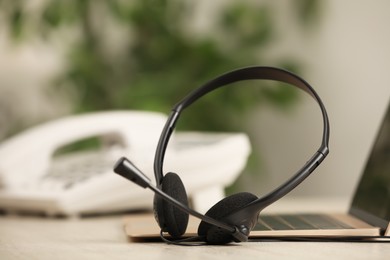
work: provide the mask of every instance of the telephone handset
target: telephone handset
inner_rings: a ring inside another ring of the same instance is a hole
[[[124,155],[130,158],[149,175],[153,176],[152,164],[158,139],[166,120],[166,115],[154,112],[134,111],[111,111],[107,112],[98,112],[72,116],[53,121],[31,128],[0,144],[0,209],[11,211],[35,211],[50,214],[88,214],[144,208],[149,208],[151,195],[143,190],[129,189],[126,181],[112,173],[112,167],[118,157]],[[246,135],[239,133],[230,134],[216,133],[190,133],[175,133],[173,145],[167,152],[167,163],[170,168],[186,174],[182,179],[187,180],[189,196],[193,199],[194,207],[200,210],[208,208],[213,201],[209,199],[211,195],[217,200],[224,196],[223,188],[233,182],[245,166],[250,150],[249,140]],[[56,156],[56,152],[62,147],[92,137],[102,140],[99,149],[70,152]],[[210,174],[216,178],[209,178]]]
[[[91,137],[100,137],[103,145],[102,149],[109,154],[109,149],[122,149],[126,154],[126,150],[131,150],[138,151],[137,155],[154,148],[160,129],[164,123],[165,115],[156,113],[144,112],[114,111],[116,112],[105,112],[86,114],[77,116],[73,116],[49,122],[30,129],[17,136],[6,141],[0,147],[0,178],[5,185],[11,186],[24,181],[28,178],[36,178],[41,176],[49,170],[54,153],[61,147],[71,143]],[[147,138],[141,138],[147,133]],[[7,172],[12,172],[12,175],[7,175]]]

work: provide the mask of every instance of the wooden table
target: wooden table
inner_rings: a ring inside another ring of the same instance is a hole
[[[310,259],[390,259],[390,244],[376,243],[313,242],[252,242],[222,246],[181,247],[158,242],[142,243],[135,243],[129,242],[123,231],[123,216],[116,216],[85,218],[56,219],[10,215],[0,216],[0,259],[37,259],[41,260],[48,259],[52,260],[69,259],[103,259],[107,260],[124,259],[199,259],[203,260],[210,259]],[[325,200],[321,201],[308,199],[286,199],[277,204],[268,210],[289,212],[304,209],[311,211],[318,209],[336,208],[344,208],[347,204],[345,200]]]

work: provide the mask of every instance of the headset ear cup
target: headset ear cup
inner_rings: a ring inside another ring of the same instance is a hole
[[[206,215],[214,219],[220,220],[237,210],[245,206],[259,198],[255,195],[247,192],[236,193],[225,198],[220,201],[207,211],[205,215]],[[219,228],[212,225],[206,222],[202,221],[198,228],[198,235],[206,238],[206,242],[213,244],[224,244],[232,241],[232,235],[224,232]],[[234,225],[237,223],[230,223]]]
[[[154,211],[155,217],[159,225],[162,230],[169,233],[172,237],[177,238],[181,236],[185,233],[188,223],[189,215],[168,202],[164,200],[159,196],[155,195],[154,202]],[[165,193],[187,206],[188,206],[188,200],[185,188],[179,176],[175,173],[169,172],[163,177],[161,186],[161,190]]]

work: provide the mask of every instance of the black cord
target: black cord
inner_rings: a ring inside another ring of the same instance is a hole
[[[164,238],[164,233],[162,229],[160,231],[160,236],[163,241],[168,244],[170,244],[182,246],[202,246],[206,245],[202,236],[196,236],[183,239],[174,240],[170,240],[165,237]],[[193,242],[198,242],[196,243],[191,243]]]
[[[352,236],[330,237],[321,237],[289,236],[284,237],[262,237],[252,238],[247,242],[334,242],[371,243],[390,243],[390,236]],[[166,238],[162,229],[160,231],[160,236],[163,241],[168,244],[183,246],[203,246],[207,244],[202,236],[198,236],[190,237],[182,239],[172,240]]]

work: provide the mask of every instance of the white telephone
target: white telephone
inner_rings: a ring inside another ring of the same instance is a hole
[[[158,139],[167,117],[161,113],[134,111],[109,111],[73,116],[49,122],[27,130],[0,144],[0,209],[11,211],[43,212],[49,215],[72,215],[101,213],[126,210],[151,208],[152,194],[131,186],[127,181],[113,173],[112,169],[115,162],[120,156],[127,156],[153,180],[153,158]],[[181,176],[194,207],[202,212],[224,196],[223,189],[235,180],[245,166],[250,150],[250,144],[246,135],[239,132],[235,134],[182,132],[174,134],[171,145],[167,149],[165,168],[177,172]],[[54,156],[59,149],[69,144],[92,137],[98,137],[101,141],[101,147],[95,150],[77,151]]]

